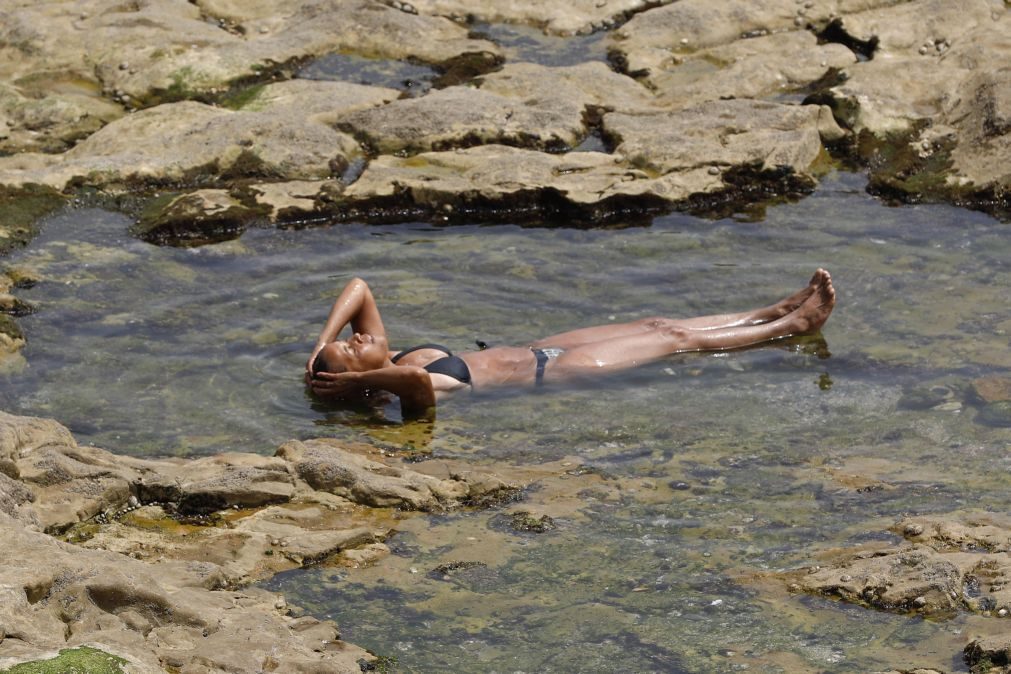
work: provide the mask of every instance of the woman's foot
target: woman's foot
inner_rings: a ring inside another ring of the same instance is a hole
[[[768,320],[774,320],[785,316],[795,311],[810,297],[814,294],[818,287],[824,283],[826,279],[830,279],[828,272],[820,267],[811,278],[807,286],[788,297],[782,300],[768,308],[771,318]]]
[[[795,324],[795,328],[790,330],[792,334],[803,334],[817,332],[827,320],[834,307],[836,296],[830,275],[825,269],[819,269],[812,278],[813,287],[808,295],[796,309],[788,316]],[[796,295],[799,295],[809,289],[807,288]]]

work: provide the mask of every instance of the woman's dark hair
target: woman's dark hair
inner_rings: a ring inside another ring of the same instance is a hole
[[[312,366],[312,375],[315,376],[322,371],[328,371],[327,366],[322,353],[319,353],[314,360]]]

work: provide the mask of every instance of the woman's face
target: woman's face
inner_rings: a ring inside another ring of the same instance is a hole
[[[386,364],[388,353],[386,338],[365,334],[355,333],[346,341],[339,340],[327,345],[324,351],[324,360],[332,371],[362,372],[381,368]]]

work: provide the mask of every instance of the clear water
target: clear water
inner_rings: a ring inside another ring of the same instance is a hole
[[[371,59],[351,54],[331,53],[312,60],[298,71],[297,77],[303,79],[329,81],[338,81],[396,89],[412,97],[421,96],[431,90],[433,82],[438,76],[438,72],[431,67],[401,61],[385,59]]]
[[[46,221],[41,237],[5,263],[34,271],[44,280],[18,294],[38,309],[20,322],[28,337],[27,370],[0,376],[0,409],[60,419],[84,441],[134,455],[200,455],[229,450],[269,453],[284,439],[320,436],[425,447],[436,457],[464,458],[479,468],[501,462],[530,465],[569,457],[606,476],[612,490],[580,492],[578,513],[558,517],[559,529],[539,536],[496,532],[493,510],[411,520],[391,542],[395,554],[371,570],[320,569],[288,573],[269,582],[306,610],[338,620],[347,639],[396,659],[403,671],[777,671],[861,671],[926,665],[959,672],[959,653],[971,634],[1000,631],[999,621],[963,615],[940,624],[791,595],[762,573],[804,564],[816,549],[889,538],[886,528],[906,513],[1011,508],[1011,429],[983,423],[969,383],[983,374],[1011,375],[1009,294],[1011,247],[1007,226],[984,215],[944,206],[887,208],[863,193],[863,176],[839,173],[803,202],[768,207],[763,221],[704,220],[674,213],[646,226],[589,230],[481,226],[442,228],[422,224],[250,230],[237,241],[190,249],[159,248],[131,239],[123,216],[95,210],[72,210]],[[762,306],[802,286],[818,265],[831,269],[841,299],[823,334],[829,357],[813,344],[795,343],[725,355],[676,358],[591,389],[451,400],[433,425],[400,423],[395,406],[371,414],[328,409],[309,400],[300,381],[301,368],[335,292],[354,274],[372,283],[395,347],[431,340],[464,350],[476,339],[512,344],[573,327],[660,314],[682,316]],[[441,580],[427,572],[487,535],[495,563]],[[847,488],[840,474],[882,480],[889,488],[863,491]],[[534,489],[528,500],[549,513],[552,505]]]

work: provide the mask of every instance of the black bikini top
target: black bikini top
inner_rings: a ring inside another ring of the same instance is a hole
[[[456,379],[462,383],[471,384],[471,378],[469,369],[465,361],[459,357],[452,354],[451,350],[444,346],[432,343],[425,343],[401,351],[391,358],[391,362],[396,363],[404,356],[415,351],[426,349],[432,349],[444,352],[447,356],[435,360],[422,367],[430,373],[443,374]]]

